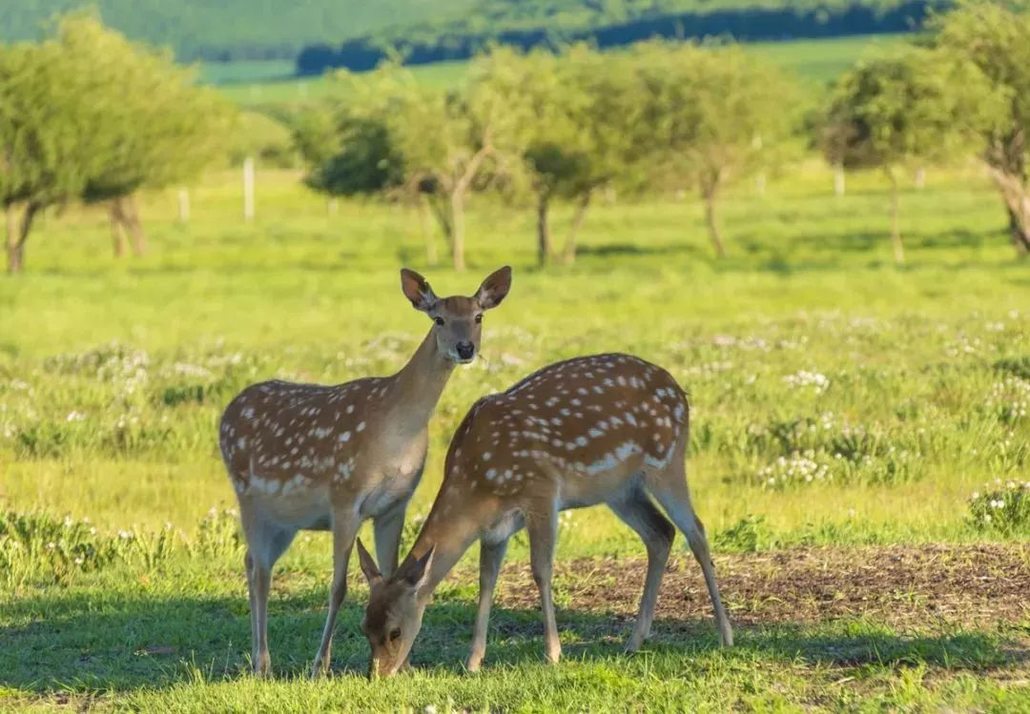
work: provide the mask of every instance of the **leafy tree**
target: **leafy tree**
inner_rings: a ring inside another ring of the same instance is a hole
[[[895,260],[900,264],[904,262],[904,248],[898,224],[899,200],[898,170],[929,162],[953,161],[976,148],[978,133],[991,125],[1004,97],[993,91],[980,71],[969,63],[954,60],[944,53],[912,48],[896,55],[861,63],[844,76],[835,89],[828,112],[824,140],[824,151],[829,161],[850,168],[877,168],[883,170],[891,185],[891,236]]]
[[[144,251],[144,236],[133,194],[144,188],[160,189],[192,179],[219,155],[224,155],[234,117],[233,111],[215,90],[195,86],[194,71],[177,66],[169,54],[153,52],[104,27],[98,20],[86,15],[70,15],[60,21],[57,39],[71,62],[91,74],[94,87],[88,99],[103,108],[103,124],[96,129],[103,144],[103,156],[89,176],[80,194],[87,203],[110,202],[110,214],[116,255],[122,252],[120,227],[129,233],[135,253]]]
[[[650,158],[655,176],[662,181],[688,181],[696,187],[704,203],[707,228],[716,254],[722,258],[726,253],[717,215],[717,201],[726,184],[733,178],[747,174],[769,162],[777,155],[774,151],[791,132],[797,104],[793,85],[775,69],[757,63],[738,46],[707,47],[693,44],[677,45],[655,42],[639,46],[632,54],[645,105],[643,120],[653,133]]]
[[[1013,244],[1021,254],[1030,253],[1030,177],[1027,170],[1030,157],[1030,14],[1027,1],[1006,3],[964,1],[954,10],[936,18],[932,26],[934,31],[933,42],[941,51],[973,62],[988,79],[995,90],[1007,95],[1007,102],[999,111],[996,123],[982,124],[983,146],[982,156],[1003,198],[1009,216],[1010,234]]]
[[[0,199],[6,214],[7,235],[6,239],[7,269],[13,274],[23,269],[26,243],[36,216],[47,207],[67,201],[80,193],[91,175],[98,171],[103,154],[102,111],[91,99],[92,77],[81,71],[57,42],[52,40],[38,45],[22,45],[0,48]]]
[[[356,117],[376,116],[387,129],[390,149],[403,165],[403,185],[420,198],[425,197],[450,245],[454,267],[462,271],[465,266],[465,206],[469,193],[514,170],[513,165],[521,153],[523,114],[519,100],[520,79],[515,69],[487,57],[473,63],[469,86],[460,93],[436,90],[416,84],[410,74],[390,64],[365,77],[344,76],[351,82],[351,105]]]
[[[169,58],[135,47],[88,15],[70,15],[59,21],[55,36],[37,45],[21,45],[0,49],[0,199],[7,213],[8,271],[17,272],[23,268],[25,247],[35,217],[44,208],[79,198],[91,201],[112,200],[112,226],[128,226],[138,250],[142,248],[142,233],[131,195],[142,187],[161,187],[190,178],[218,154],[232,113],[214,91],[195,88],[190,73],[175,67]],[[116,251],[121,247],[120,234],[116,229]]]
[[[553,258],[549,212],[555,199],[573,200],[576,207],[562,254],[563,261],[570,264],[575,259],[577,231],[598,188],[631,175],[643,148],[639,93],[628,63],[620,58],[604,56],[582,44],[559,56],[538,51],[522,57],[510,55],[503,59],[508,66],[518,66],[524,77],[521,101],[525,106],[523,116],[527,117],[524,157],[536,202],[538,259],[542,266]]]

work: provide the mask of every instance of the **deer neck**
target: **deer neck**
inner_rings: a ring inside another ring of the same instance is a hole
[[[454,363],[447,359],[438,349],[436,339],[431,330],[408,362],[392,379],[392,390],[393,403],[391,409],[395,418],[391,421],[400,426],[399,430],[403,433],[417,433],[425,429],[454,368]]]
[[[475,509],[464,508],[456,501],[469,499],[457,499],[451,508],[446,508],[446,494],[443,498],[438,497],[417,538],[406,560],[418,559],[435,547],[429,575],[425,583],[419,590],[418,597],[420,603],[426,603],[438,586],[479,536],[481,524]]]

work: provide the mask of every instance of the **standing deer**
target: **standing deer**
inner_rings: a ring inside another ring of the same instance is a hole
[[[422,275],[406,269],[401,271],[402,291],[415,308],[428,314],[435,322],[410,361],[395,376],[361,379],[333,386],[271,381],[248,386],[229,404],[220,422],[220,449],[237,496],[247,548],[245,563],[249,590],[254,671],[261,676],[271,672],[267,635],[267,608],[272,568],[300,529],[333,531],[333,575],[327,620],[312,670],[313,676],[328,669],[335,620],[347,589],[347,567],[355,536],[363,520],[373,518],[376,552],[386,574],[395,568],[406,506],[420,479],[427,452],[427,424],[455,365],[471,362],[479,350],[482,313],[500,304],[510,290],[511,270],[506,266],[487,277],[474,296],[438,298]]]
[[[528,530],[532,574],[539,589],[544,619],[547,658],[554,663],[561,657],[551,589],[558,511],[604,503],[643,539],[648,555],[647,573],[635,627],[625,647],[635,652],[649,635],[659,589],[676,529],[651,501],[652,496],[684,534],[704,574],[723,645],[732,645],[732,629],[721,601],[702,523],[694,513],[687,486],[684,459],[688,441],[689,409],[685,393],[668,372],[635,356],[607,354],[569,360],[545,367],[504,392],[479,399],[456,431],[447,455],[443,485],[409,554],[394,574],[382,573],[359,540],[360,565],[370,585],[370,597],[362,627],[371,647],[370,675],[392,675],[406,662],[432,592],[474,541],[480,540],[480,590],[478,611],[467,669],[477,671],[483,659],[493,591],[509,538],[523,526]]]

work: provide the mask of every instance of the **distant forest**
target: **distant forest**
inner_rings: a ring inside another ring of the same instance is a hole
[[[482,16],[443,25],[431,24],[406,28],[403,32],[382,32],[348,40],[337,46],[321,43],[308,46],[296,58],[296,72],[301,75],[320,74],[331,68],[346,68],[356,71],[371,70],[392,52],[398,52],[405,63],[413,65],[468,58],[492,42],[521,48],[554,47],[573,41],[587,41],[601,48],[621,46],[656,37],[683,39],[728,36],[740,41],[749,41],[828,37],[864,34],[907,32],[918,28],[933,9],[943,7],[946,3],[933,0],[910,0],[895,3],[769,2],[748,6],[661,14],[591,27],[564,26],[552,23],[537,26],[482,30]],[[732,3],[704,3],[705,8]],[[579,4],[602,6],[604,2]]]
[[[0,0],[0,42],[39,38],[49,17],[73,8],[95,8],[108,25],[137,40],[171,48],[180,60],[230,61],[248,59],[294,59],[303,73],[319,72],[330,66],[373,67],[390,47],[399,47],[408,52],[411,63],[465,57],[488,41],[503,41],[524,47],[583,38],[608,47],[655,35],[694,36],[729,33],[740,39],[774,39],[906,30],[923,15],[927,6],[945,4],[939,0],[601,0],[289,0],[33,0]]]

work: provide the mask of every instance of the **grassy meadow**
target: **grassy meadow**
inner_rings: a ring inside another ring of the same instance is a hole
[[[850,176],[847,196],[834,197],[830,172],[815,162],[790,168],[758,196],[749,183],[728,193],[721,211],[730,257],[714,260],[694,197],[601,203],[587,215],[575,265],[536,269],[532,211],[477,197],[469,214],[468,272],[428,265],[416,215],[402,206],[342,201],[334,212],[289,172],[258,172],[257,219],[244,224],[237,175],[215,174],[193,190],[191,222],[177,223],[175,192],[144,196],[141,211],[150,236],[147,256],[114,260],[104,214],[76,207],[46,217],[28,245],[26,274],[0,286],[0,707],[192,710],[699,710],[1026,710],[1030,705],[1030,546],[1030,266],[1008,246],[1001,202],[977,168],[929,172],[925,189],[906,186],[901,207],[909,264],[894,266],[887,236],[888,194],[878,175]],[[697,566],[679,549],[661,596],[654,643],[630,658],[618,650],[643,580],[641,543],[602,508],[574,512],[562,519],[556,601],[566,657],[559,667],[546,666],[524,538],[516,538],[499,593],[484,672],[467,676],[460,666],[471,632],[476,590],[474,549],[437,595],[414,653],[415,673],[372,685],[363,679],[367,647],[357,627],[367,589],[352,561],[352,588],[339,621],[332,680],[312,683],[303,676],[318,644],[330,574],[330,541],[325,534],[302,535],[276,569],[269,623],[275,682],[247,675],[250,627],[233,495],[217,454],[215,426],[221,409],[247,383],[273,377],[334,383],[398,369],[430,326],[400,295],[396,269],[403,264],[424,272],[439,294],[471,293],[485,274],[505,262],[516,270],[511,297],[484,320],[483,359],[455,373],[432,422],[429,466],[409,512],[408,543],[434,496],[449,435],[473,400],[561,357],[605,351],[629,351],[667,367],[691,393],[693,430],[688,469],[698,512],[708,528],[739,646],[720,651]],[[555,230],[561,243],[572,214],[568,207],[557,212]]]

